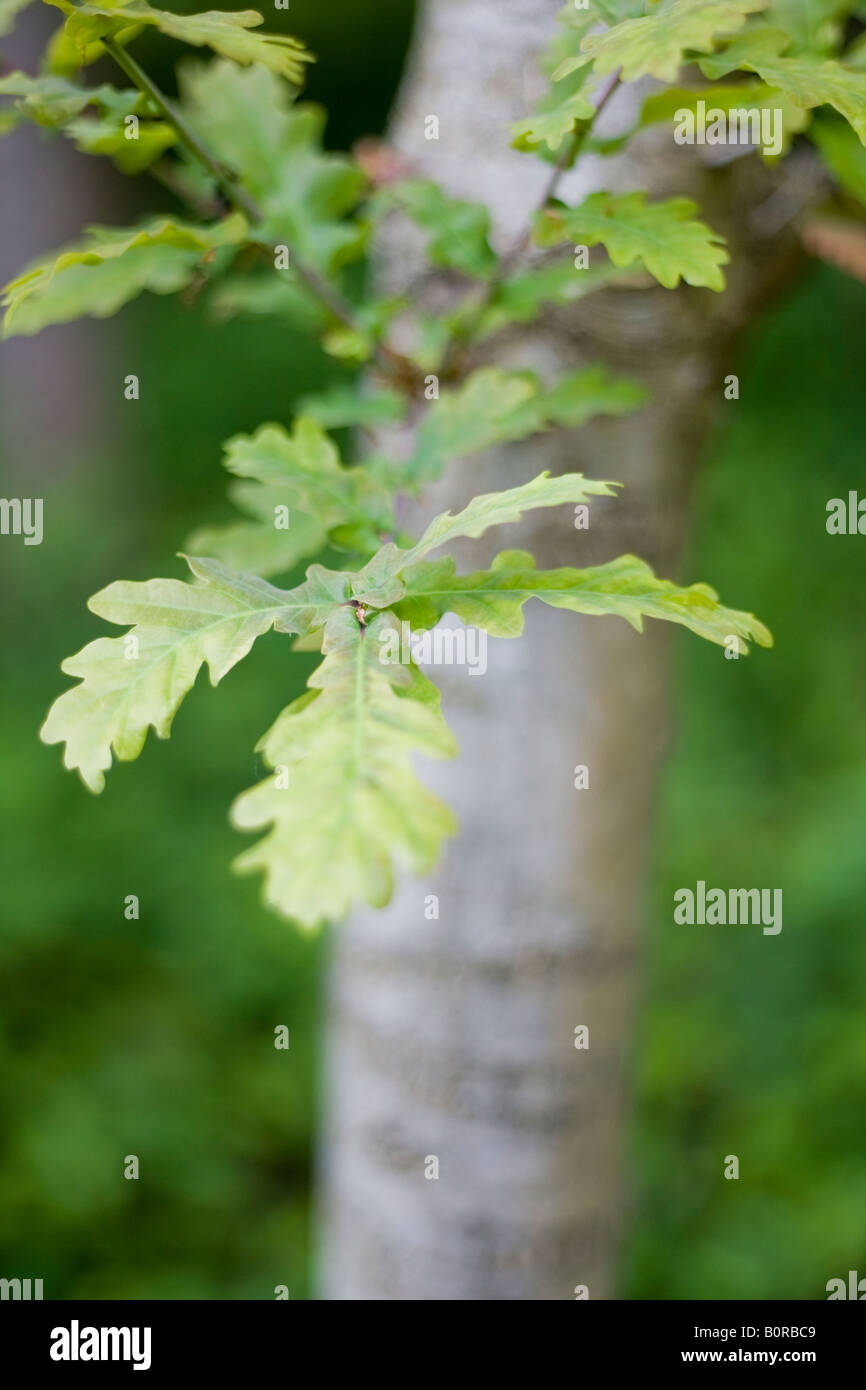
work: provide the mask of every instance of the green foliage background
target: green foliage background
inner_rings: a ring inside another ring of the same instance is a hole
[[[271,635],[214,697],[203,681],[179,714],[170,743],[151,741],[139,765],[116,768],[101,799],[91,798],[35,735],[60,682],[58,660],[101,630],[82,600],[111,578],[161,574],[193,522],[227,518],[219,443],[267,418],[287,418],[294,400],[338,370],[306,344],[266,321],[213,327],[196,307],[141,299],[109,327],[115,356],[149,384],[144,400],[120,413],[114,450],[46,484],[46,542],[32,549],[4,542],[0,554],[5,605],[0,700],[2,931],[0,935],[0,1273],[44,1278],[49,1298],[269,1298],[278,1282],[308,1297],[310,1164],[325,940],[301,938],[259,907],[256,882],[231,878],[227,865],[239,846],[225,815],[232,796],[262,772],[245,753],[272,719],[275,687],[291,699],[309,668]],[[826,536],[824,504],[861,478],[866,291],[834,272],[815,269],[748,344],[740,364],[741,402],[720,404],[719,429],[696,500],[692,564],[729,599],[758,610],[776,633],[777,649],[719,672],[719,651],[675,632],[677,737],[666,780],[649,901],[648,975],[635,1051],[638,1079],[632,1152],[635,1190],[621,1288],[631,1298],[822,1297],[827,1278],[866,1266],[866,1170],[862,1161],[866,1042],[862,1011],[866,746],[861,539]],[[322,55],[312,92],[334,110],[329,131],[335,145],[381,127],[406,41],[410,7],[395,0],[325,6],[293,0],[290,25]],[[674,928],[672,891],[702,877],[723,884],[783,886],[786,924],[779,938],[728,928]],[[122,1156],[137,1153],[147,1181],[124,1181]],[[740,1182],[720,1180],[727,1153],[741,1157]],[[274,1051],[273,1027],[290,1026],[291,1051]],[[123,919],[126,894],[141,896],[141,921]]]

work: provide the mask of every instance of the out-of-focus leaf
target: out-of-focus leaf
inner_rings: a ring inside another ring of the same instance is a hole
[[[428,180],[406,180],[385,186],[371,202],[371,212],[375,217],[397,208],[415,222],[427,235],[427,253],[432,263],[443,268],[454,269],[474,278],[485,279],[493,273],[497,265],[497,258],[490,245],[490,213],[484,205],[448,197],[437,184]]]
[[[712,50],[718,40],[742,27],[748,15],[766,8],[769,0],[661,0],[649,13],[641,17],[625,19],[602,33],[588,35],[582,39],[581,53],[592,60],[596,73],[607,74],[621,68],[623,80],[632,81],[645,76],[653,76],[668,82],[673,82],[688,53],[705,53]]]
[[[513,324],[533,321],[545,304],[567,305],[622,277],[622,272],[610,264],[577,269],[570,257],[518,272],[502,282],[486,309],[475,335],[480,339]]]
[[[351,535],[361,548],[375,549],[383,532],[393,528],[392,505],[388,489],[363,466],[344,466],[332,441],[315,420],[302,416],[296,420],[291,436],[280,425],[264,425],[252,436],[238,436],[227,443],[225,465],[232,474],[252,481],[245,503],[260,506],[260,514],[273,514],[273,505],[283,505],[315,519],[325,531],[340,527],[344,537]],[[253,494],[258,486],[267,489],[266,498],[257,505]]]
[[[716,78],[736,69],[754,72],[769,85],[780,89],[797,105],[809,109],[824,105],[832,106],[850,123],[862,142],[866,145],[866,72],[838,61],[807,53],[787,54],[791,37],[782,30],[761,27],[748,32],[718,55],[700,62],[701,69],[708,77]]]
[[[715,85],[698,88],[670,88],[651,94],[645,101],[641,111],[640,126],[646,126],[665,121],[674,121],[680,111],[697,112],[699,103],[703,102],[708,118],[711,111],[725,112],[781,111],[781,153],[787,152],[794,136],[806,128],[811,121],[807,111],[792,101],[782,92],[763,83],[739,83],[725,86]]]
[[[327,539],[327,528],[317,520],[292,507],[287,513],[287,526],[281,525],[284,513],[277,509],[287,506],[287,494],[281,489],[238,483],[228,490],[231,499],[240,510],[249,514],[253,519],[197,529],[185,544],[190,553],[217,559],[233,570],[268,577],[288,572],[300,561],[321,551]]]
[[[674,288],[681,278],[691,285],[722,291],[725,283],[721,268],[729,259],[722,237],[693,216],[698,209],[690,199],[679,197],[649,204],[645,193],[613,194],[598,192],[591,195],[575,208],[548,208],[537,215],[534,232],[535,239],[540,246],[549,246],[568,241],[589,246],[603,243],[614,265],[624,267],[640,262],[665,288]]]
[[[292,90],[260,66],[242,69],[229,62],[202,63],[189,60],[180,67],[181,108],[220,161],[235,172],[254,197],[262,213],[261,241],[274,245],[288,244],[306,264],[327,275],[363,254],[367,234],[364,224],[349,217],[364,191],[365,179],[359,168],[346,157],[323,151],[322,138],[326,118],[323,109],[308,104],[294,105]],[[275,279],[292,275],[274,270]]]
[[[315,420],[325,429],[335,429],[359,426],[374,426],[395,423],[403,419],[406,409],[405,398],[397,391],[388,387],[366,392],[358,388],[336,387],[328,391],[302,398],[298,403],[298,412]]]
[[[178,14],[154,8],[145,0],[107,0],[101,5],[90,0],[74,4],[66,0],[47,0],[66,15],[65,33],[83,55],[89,55],[93,45],[108,37],[122,43],[145,27],[154,27],[170,37],[193,46],[207,46],[223,57],[241,65],[258,64],[298,85],[303,81],[304,66],[312,57],[301,42],[289,36],[254,32],[263,21],[261,14],[254,10],[227,12],[215,10],[194,14]]]
[[[146,288],[156,293],[171,293],[188,283],[199,265],[221,248],[239,243],[246,235],[246,224],[242,216],[235,214],[211,226],[197,226],[162,217],[134,229],[91,227],[80,244],[41,259],[3,288],[4,336],[35,334],[47,325],[65,322],[83,315],[106,317]]]

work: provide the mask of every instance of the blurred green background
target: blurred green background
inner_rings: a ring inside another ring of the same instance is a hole
[[[47,536],[41,548],[3,544],[0,842],[3,929],[0,933],[0,1273],[43,1276],[48,1298],[269,1298],[284,1283],[294,1299],[309,1296],[309,1193],[321,984],[328,940],[303,938],[260,908],[257,883],[228,872],[241,841],[226,823],[229,802],[262,772],[250,751],[277,707],[298,692],[310,665],[272,635],[212,693],[203,680],[179,712],[170,743],[150,739],[140,762],[114,769],[102,797],[93,799],[37,739],[38,724],[63,683],[58,661],[101,631],[83,600],[111,579],[177,572],[173,556],[194,524],[229,517],[219,459],[224,437],[291,412],[293,402],[338,369],[283,327],[262,321],[213,325],[200,309],[148,296],[113,321],[87,328],[113,375],[103,420],[61,442],[55,467],[34,468],[45,441],[3,460],[4,495],[45,495]],[[866,1169],[862,1154],[866,1092],[866,1028],[863,1017],[866,782],[861,539],[825,535],[825,505],[863,475],[866,288],[816,267],[742,349],[740,402],[725,404],[696,498],[693,541],[682,571],[710,579],[732,605],[754,607],[776,632],[776,651],[738,664],[735,680],[718,681],[718,652],[676,633],[677,742],[666,775],[650,894],[646,981],[635,1053],[637,1084],[631,1151],[633,1187],[620,1292],[629,1298],[823,1297],[826,1279],[866,1265]],[[383,128],[408,37],[412,8],[400,0],[293,0],[287,25],[319,53],[310,93],[333,111],[328,138],[337,146]],[[719,952],[712,933],[670,930],[672,891],[703,877],[731,884],[784,886],[786,919],[781,939],[744,931]],[[119,222],[144,196],[104,171]],[[48,421],[58,405],[46,370],[30,383]],[[142,400],[124,404],[117,383],[128,370],[141,376]],[[147,1182],[122,1179],[123,1155],[138,1154]],[[740,1155],[740,1182],[719,1182],[723,1156]],[[61,359],[76,329],[45,334]],[[124,920],[124,897],[140,895],[141,920]],[[272,1047],[277,1024],[291,1028],[289,1052]],[[49,225],[38,232],[46,247],[60,239]]]

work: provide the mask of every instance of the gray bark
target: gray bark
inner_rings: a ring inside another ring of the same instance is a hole
[[[667,634],[656,624],[640,636],[620,620],[580,617],[534,606],[520,640],[490,642],[488,673],[476,678],[454,668],[434,672],[461,749],[457,763],[420,769],[458,813],[462,830],[428,880],[404,879],[386,912],[362,912],[335,932],[322,1150],[322,1297],[337,1300],[560,1300],[585,1284],[592,1299],[612,1296],[625,1193],[622,1158],[633,1019],[639,984],[641,908],[657,772],[668,734]],[[630,550],[673,575],[686,521],[689,481],[715,405],[721,406],[733,335],[786,266],[778,245],[770,252],[743,213],[768,192],[754,159],[710,172],[674,143],[668,128],[604,169],[592,159],[562,185],[569,199],[590,185],[695,193],[709,221],[732,236],[734,260],[728,293],[640,288],[604,292],[514,334],[496,360],[556,374],[597,358],[648,382],[653,403],[638,415],[535,439],[462,462],[424,498],[423,516],[530,478],[544,468],[624,481],[622,497],[593,503],[589,532],[575,530],[568,508],[545,512],[466,547],[459,560],[475,568],[501,548],[526,545],[543,564],[588,565]],[[550,172],[543,164],[508,149],[507,125],[528,108],[533,56],[549,41],[558,0],[431,0],[424,9],[394,119],[392,139],[420,170],[456,194],[488,201],[503,245],[519,230]],[[420,270],[417,249],[402,242],[385,247],[388,286],[412,284],[418,297],[447,293]],[[439,142],[423,139],[427,114],[441,118]],[[574,790],[575,765],[589,767],[589,790]],[[439,895],[439,920],[424,917],[427,894]],[[589,1026],[589,1050],[573,1046],[576,1026]],[[438,1157],[439,1179],[424,1177],[428,1157]]]
[[[0,348],[0,447],[6,468],[6,488],[28,492],[35,476],[45,480],[80,464],[69,462],[84,442],[90,452],[103,447],[109,432],[102,387],[112,355],[106,339],[113,331],[102,323],[88,320],[47,330],[33,338],[16,340]],[[35,127],[26,123],[0,142],[0,256],[0,284],[4,284],[42,254],[80,237],[83,224],[116,220],[117,195],[98,160],[77,153],[70,142],[60,137],[49,139]],[[57,13],[39,5],[20,13],[14,33],[2,40],[6,71],[35,72],[49,35],[57,26]]]

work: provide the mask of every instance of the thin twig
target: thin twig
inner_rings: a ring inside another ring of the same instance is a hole
[[[176,131],[181,142],[212,177],[230,205],[243,213],[252,228],[260,226],[263,220],[257,203],[234,172],[215,157],[171,100],[163,93],[149,75],[124,47],[107,37],[102,41],[106,50],[139,90],[143,92]],[[351,304],[324,280],[318,271],[308,265],[290,247],[290,259],[293,270],[310,292],[339,322],[352,331],[360,332]],[[376,344],[374,354],[380,367],[400,385],[417,376],[408,360],[385,344]]]
[[[574,132],[564,146],[533,210],[528,224],[501,257],[496,271],[486,285],[470,317],[454,334],[440,363],[439,374],[447,376],[460,352],[474,336],[481,324],[487,310],[529,245],[536,216],[543,211],[555,196],[561,179],[565,172],[573,167],[591,130],[620,83],[621,72],[618,68],[605,85],[595,105],[592,117]]]

